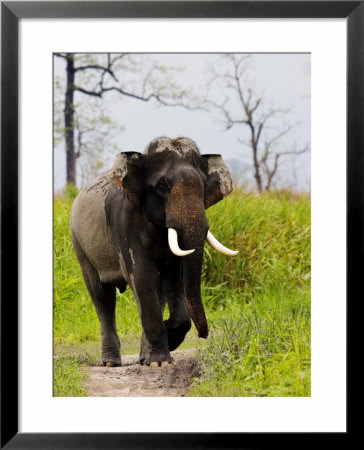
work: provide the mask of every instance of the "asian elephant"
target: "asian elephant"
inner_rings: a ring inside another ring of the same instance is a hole
[[[166,366],[174,360],[169,353],[181,344],[193,321],[201,338],[208,337],[208,327],[202,302],[200,286],[204,244],[205,239],[219,251],[232,256],[239,253],[228,249],[218,242],[209,231],[205,210],[232,192],[232,182],[229,172],[220,155],[201,155],[195,143],[187,138],[170,139],[162,137],[152,141],[142,154],[137,152],[124,152],[117,155],[112,169],[96,178],[79,193],[74,202],[71,213],[71,233],[74,248],[82,270],[83,277],[97,312],[101,327],[102,343],[102,355],[98,364],[110,367],[121,365],[120,344],[115,321],[116,288],[123,293],[129,283],[137,303],[143,331],[141,340],[140,363],[155,366]],[[170,318],[163,322],[163,312],[167,302],[169,307]]]

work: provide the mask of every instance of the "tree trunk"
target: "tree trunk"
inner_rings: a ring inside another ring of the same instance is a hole
[[[66,151],[66,182],[76,184],[76,157],[74,142],[74,81],[75,77],[74,62],[74,55],[70,53],[67,53],[67,86],[65,98],[65,107],[64,111],[65,119],[65,129]]]
[[[253,156],[254,168],[255,172],[254,176],[256,180],[258,192],[260,193],[263,191],[261,175],[260,174],[260,168],[257,156],[257,149],[255,145],[253,145]]]

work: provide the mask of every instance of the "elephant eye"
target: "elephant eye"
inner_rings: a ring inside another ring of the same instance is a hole
[[[169,189],[168,183],[167,183],[165,179],[161,179],[158,183],[157,187],[159,191],[160,191],[164,193],[168,191]]]

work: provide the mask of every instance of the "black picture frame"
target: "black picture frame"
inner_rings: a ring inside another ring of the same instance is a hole
[[[282,441],[282,433],[136,433],[60,433],[18,433],[18,426],[18,296],[18,181],[18,53],[18,21],[23,18],[248,18],[346,18],[347,24],[347,231],[347,304],[356,297],[364,271],[363,250],[364,154],[364,86],[364,1],[240,1],[92,1],[55,2],[11,1],[1,2],[1,324],[1,448],[18,449],[86,449],[191,448],[258,448],[279,441],[279,446],[304,445],[311,434],[285,434]],[[338,444],[349,437],[350,425],[348,420],[347,433],[335,433],[335,439]],[[327,434],[315,433],[315,443],[327,438]],[[348,340],[348,353],[351,347]]]

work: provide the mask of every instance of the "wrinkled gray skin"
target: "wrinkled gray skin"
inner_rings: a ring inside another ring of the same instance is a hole
[[[143,330],[141,342],[140,362],[154,365],[173,361],[169,353],[180,345],[190,328],[192,318],[200,337],[206,338],[208,334],[207,323],[201,299],[200,286],[204,242],[209,228],[204,210],[232,192],[232,185],[230,175],[220,155],[201,155],[195,143],[187,138],[170,139],[164,137],[153,140],[143,153],[127,152],[118,154],[111,170],[95,179],[79,193],[73,205],[71,215],[71,232],[74,248],[82,270],[83,277],[96,309],[100,321],[102,340],[102,354],[99,365],[121,366],[120,343],[116,330],[115,317],[116,287],[123,293],[129,283],[136,299]],[[182,257],[174,256],[168,245],[167,230],[170,226],[177,231],[180,249],[195,249],[195,253]],[[163,323],[163,311],[167,301],[171,316]]]

